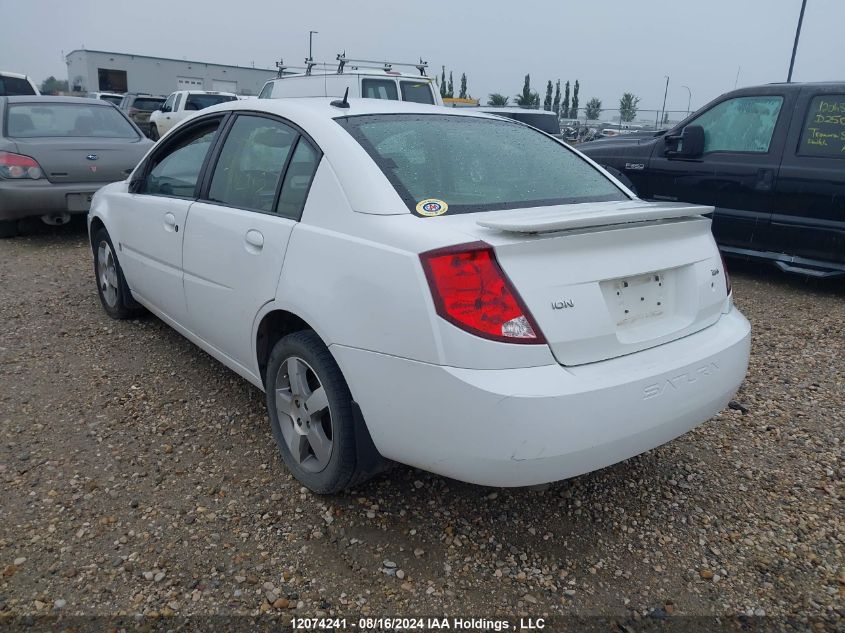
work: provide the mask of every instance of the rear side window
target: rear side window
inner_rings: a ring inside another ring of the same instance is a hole
[[[22,95],[26,96],[35,95],[36,93],[29,81],[23,78],[19,78],[6,76],[0,76],[0,96],[13,96]]]
[[[767,153],[779,115],[783,101],[782,96],[754,96],[729,99],[716,105],[689,123],[704,128],[705,139],[704,153],[720,151],[733,152]]]
[[[319,154],[305,138],[301,136],[286,173],[277,208],[277,213],[281,216],[297,221],[301,219],[302,213],[311,184],[319,162]]]
[[[434,104],[434,99],[430,83],[428,82],[422,82],[402,81],[400,84],[402,96],[402,100],[405,101],[426,104]]]
[[[398,95],[395,81],[382,79],[362,79],[362,97],[367,98],[393,100],[398,100]]]
[[[235,96],[200,94],[189,94],[185,106],[185,110],[200,110],[215,105],[226,102],[236,100]]]
[[[132,104],[132,107],[144,111],[154,111],[161,108],[164,101],[163,99],[147,98],[136,98]]]
[[[273,211],[278,185],[289,155],[296,141],[298,134],[294,129],[278,121],[262,117],[239,115],[227,136],[216,165],[208,194],[208,200],[239,208],[268,212]]]
[[[14,104],[9,106],[6,128],[7,135],[14,138],[67,137],[88,137],[138,139],[138,135],[135,130],[118,109],[92,101],[92,105],[68,103],[37,103]]]
[[[397,115],[360,116],[336,119],[362,146],[377,164],[411,210],[421,216],[439,214],[445,211],[449,214],[597,201],[628,200],[627,196],[601,173],[572,150],[544,134],[519,123],[507,120],[454,115]]]
[[[845,158],[845,94],[843,95],[820,95],[811,100],[806,119],[803,127],[798,153],[802,155],[824,157]]]
[[[142,192],[148,194],[193,199],[198,178],[207,154],[219,126],[219,121],[214,121],[207,124],[183,131],[172,143],[168,143],[163,153],[155,155]]]

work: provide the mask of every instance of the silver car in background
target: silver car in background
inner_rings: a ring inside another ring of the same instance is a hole
[[[112,182],[124,180],[153,144],[120,110],[108,102],[82,98],[45,96],[0,97],[0,238],[17,235],[19,219],[36,216],[50,224],[66,224],[73,214],[87,214],[93,194],[101,187]]]

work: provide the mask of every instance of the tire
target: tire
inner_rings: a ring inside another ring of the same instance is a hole
[[[93,247],[95,280],[97,284],[98,294],[103,308],[110,317],[118,320],[136,317],[143,312],[143,308],[132,298],[121,268],[116,256],[112,242],[105,228],[101,227],[95,234],[92,243]]]
[[[18,220],[4,220],[0,222],[0,239],[11,238],[16,237],[19,233]]]
[[[158,141],[160,138],[160,136],[158,132],[157,127],[155,124],[151,124],[150,127],[149,134],[149,138],[154,141]]]
[[[278,341],[270,354],[265,381],[268,412],[274,437],[286,466],[298,481],[315,493],[330,494],[361,483],[383,469],[384,460],[378,455],[354,403],[348,386],[336,362],[322,340],[311,330],[291,333]],[[361,456],[374,454],[377,465],[372,469]]]

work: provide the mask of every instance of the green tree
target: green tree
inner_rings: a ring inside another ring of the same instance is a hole
[[[57,80],[54,76],[50,76],[43,81],[40,87],[40,93],[47,95],[55,95],[61,92],[68,92],[68,80]]]
[[[573,119],[578,119],[579,95],[579,82],[580,81],[576,80],[574,86],[572,97],[572,108],[571,106],[569,117]]]
[[[565,89],[564,96],[561,108],[561,117],[568,118],[569,113],[570,95],[570,83],[568,80],[565,84]]]
[[[442,98],[445,98],[447,95],[447,87],[445,70],[445,66],[442,66],[442,73],[440,83],[440,93]]]
[[[585,108],[586,118],[590,120],[595,120],[599,119],[602,109],[602,103],[600,99],[594,97],[586,103]]]
[[[447,97],[450,98],[454,98],[454,92],[453,75],[452,71],[450,71],[449,76],[447,92]]]
[[[550,79],[547,83],[546,93],[543,105],[543,109],[547,111],[551,111],[553,98],[552,96],[553,92],[553,85]]]
[[[467,78],[465,73],[462,73],[461,78],[460,87],[459,98],[464,99],[468,98],[467,93]]]
[[[535,92],[530,89],[530,76],[528,73],[525,77],[522,93],[516,96],[516,102],[518,106],[525,108],[539,108],[540,100],[539,93]]]
[[[509,105],[509,98],[499,93],[493,93],[489,95],[487,103],[488,106],[494,106],[503,107]]]
[[[625,92],[620,100],[619,108],[621,121],[626,122],[631,122],[636,118],[638,109],[639,97],[637,97],[632,93]]]
[[[560,83],[559,78],[556,82],[555,92],[553,101],[552,110],[560,117],[560,104],[561,100]]]

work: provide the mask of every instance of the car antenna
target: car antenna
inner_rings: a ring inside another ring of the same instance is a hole
[[[348,101],[348,97],[349,87],[347,87],[342,100],[335,100],[330,103],[330,105],[336,107],[345,109],[351,107]]]

